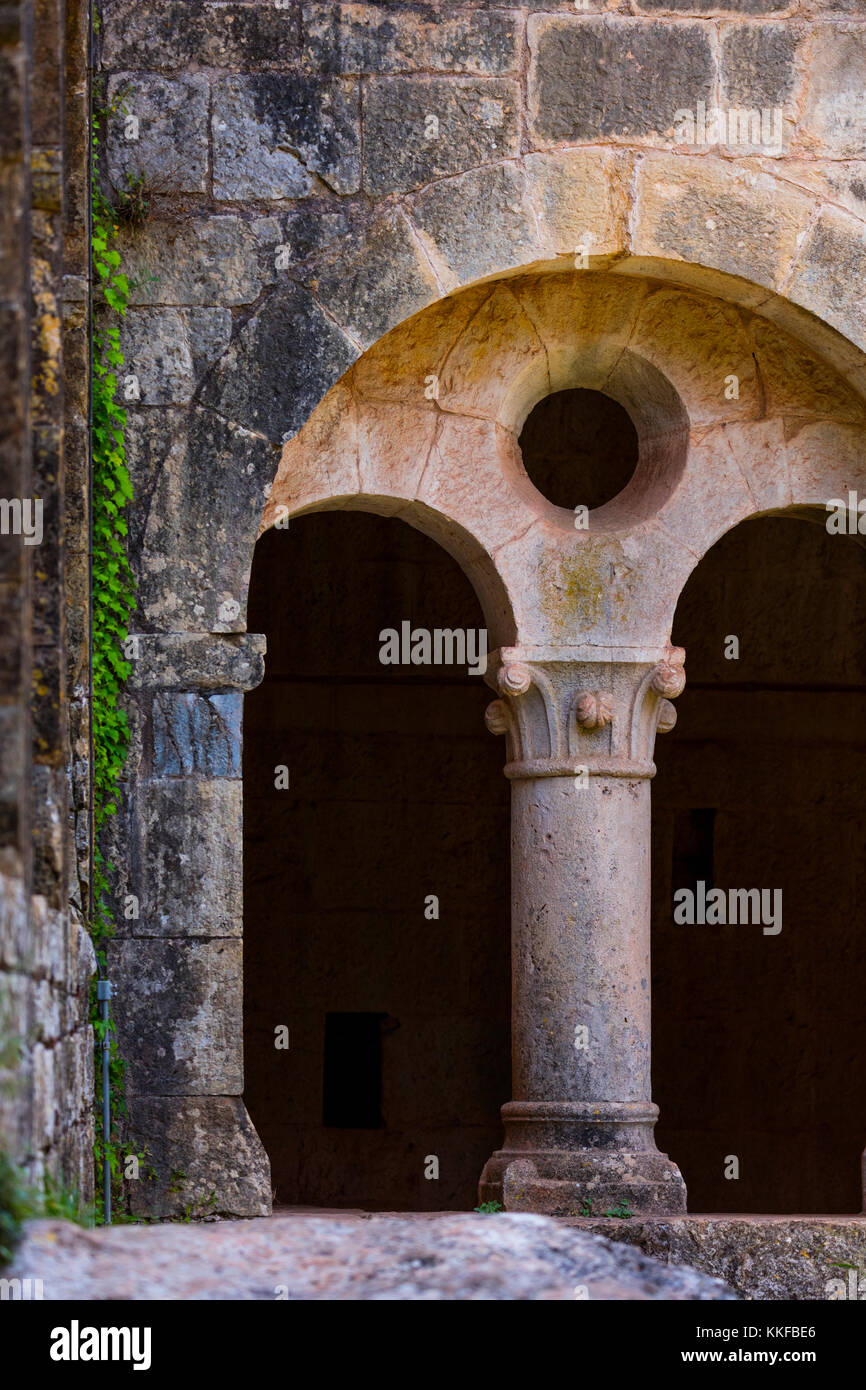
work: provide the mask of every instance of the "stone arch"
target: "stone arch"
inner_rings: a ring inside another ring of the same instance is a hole
[[[498,651],[488,675],[499,695],[488,727],[524,741],[508,753],[524,819],[533,813],[532,786],[545,783],[547,814],[557,823],[563,780],[586,762],[617,798],[636,780],[641,796],[622,808],[635,841],[620,851],[640,857],[648,823],[654,732],[673,727],[671,699],[683,688],[682,655],[669,649],[675,603],[691,571],[719,536],[749,516],[797,507],[816,507],[864,480],[861,351],[791,302],[724,269],[694,266],[631,244],[576,270],[571,256],[492,248],[496,268],[465,264],[466,288],[428,274],[422,294],[388,296],[406,264],[390,241],[380,284],[373,261],[318,275],[314,292],[294,282],[272,293],[237,332],[232,345],[205,382],[193,409],[200,469],[162,469],[164,529],[153,545],[188,552],[202,587],[201,612],[172,607],[173,593],[156,589],[160,617],[177,612],[175,634],[152,639],[160,652],[156,773],[174,773],[179,725],[213,728],[221,746],[194,752],[183,823],[212,822],[204,803],[221,781],[223,844],[237,832],[240,693],[261,678],[261,641],[246,631],[246,592],[256,535],[286,515],[334,506],[402,516],[454,554],[477,590]],[[523,470],[516,434],[532,403],[557,386],[601,382],[638,412],[659,401],[656,424],[648,412],[644,440],[663,439],[650,507],[613,509],[605,526],[580,534],[568,514],[537,494]],[[239,1056],[226,1044],[227,1061],[193,1066],[179,1084],[197,1103],[171,1108],[158,1058],[145,1077],[153,1113],[142,1132],[159,1128],[168,1147],[180,1144],[194,1109],[211,1135],[222,1126],[246,1176],[234,1211],[267,1206],[267,1165],[240,1107]],[[564,854],[554,883],[526,877],[525,911],[539,912],[551,893],[568,894],[576,868]],[[226,865],[224,902],[214,889],[216,930],[238,933],[236,860]],[[159,948],[125,943],[124,972],[165,975]],[[192,1000],[206,991],[206,944],[181,947]],[[598,895],[599,912],[644,920],[644,880],[634,902]],[[610,1051],[608,1103],[616,1106],[631,1043]],[[396,211],[388,225],[403,228],[405,255],[433,255],[423,237]],[[642,1098],[635,1131],[652,1131],[646,1065],[633,1083]],[[593,837],[593,823],[573,808],[563,844]],[[339,318],[339,304],[362,306],[369,291],[368,327]],[[624,979],[641,958],[625,930],[620,943]],[[488,1196],[506,1193],[508,1162],[490,1169]],[[219,1016],[226,1038],[237,1003],[236,979]],[[284,370],[293,337],[312,346],[307,357]],[[138,1049],[145,1019],[130,1015],[128,1053]],[[531,690],[526,720],[507,716]],[[528,1183],[520,1188],[537,1207],[548,1200]],[[233,490],[237,497],[220,521],[219,501]],[[729,376],[737,377],[737,393],[724,394]],[[648,1036],[633,1053],[648,1059]],[[648,1016],[643,1001],[628,1018]]]

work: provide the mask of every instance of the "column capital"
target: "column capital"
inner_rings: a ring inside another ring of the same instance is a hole
[[[484,719],[490,732],[507,735],[509,754],[504,774],[511,779],[580,775],[650,779],[656,771],[652,758],[656,733],[670,731],[677,720],[672,701],[685,687],[685,650],[668,643],[655,660],[647,659],[648,653],[624,654],[624,659],[576,660],[551,654],[540,660],[515,646],[491,653],[486,679],[499,696],[487,708]]]

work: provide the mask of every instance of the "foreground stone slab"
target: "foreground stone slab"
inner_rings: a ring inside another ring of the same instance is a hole
[[[294,1213],[258,1220],[197,1225],[124,1226],[88,1231],[59,1220],[31,1222],[10,1277],[42,1278],[45,1299],[128,1300],[466,1300],[733,1300],[736,1296],[724,1283],[687,1269],[663,1264],[629,1248],[536,1215],[440,1213],[429,1215],[306,1214]]]
[[[596,1232],[611,1240],[626,1242],[661,1260],[690,1266],[724,1280],[748,1300],[866,1300],[866,1216],[701,1216],[697,1215],[656,1220],[569,1220],[562,1222],[573,1228]]]

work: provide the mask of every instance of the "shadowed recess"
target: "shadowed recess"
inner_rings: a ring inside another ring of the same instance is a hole
[[[862,1044],[862,1003],[866,980],[866,878],[863,867],[866,694],[866,565],[862,549],[849,539],[798,519],[775,517],[748,521],[724,536],[699,564],[680,597],[672,638],[687,649],[688,686],[678,701],[678,727],[655,747],[658,773],[653,784],[653,1095],[661,1110],[656,1139],[683,1171],[691,1212],[856,1213],[861,1210],[861,1154],[866,1144],[866,1056]],[[721,890],[781,889],[781,931],[758,924],[676,924],[672,894],[699,881]]]
[[[500,1140],[499,1108],[509,1097],[509,1008],[508,783],[502,774],[503,750],[483,725],[490,690],[463,665],[382,665],[380,633],[387,629],[480,629],[484,623],[477,597],[458,565],[433,541],[399,520],[357,512],[310,514],[263,535],[256,549],[250,594],[250,628],[267,634],[266,679],[244,699],[244,1043],[247,1107],[270,1157],[276,1202],[385,1210],[472,1209],[483,1163]],[[287,1027],[289,1048],[275,1048],[275,1028]],[[288,768],[288,789],[275,787],[275,768]]]

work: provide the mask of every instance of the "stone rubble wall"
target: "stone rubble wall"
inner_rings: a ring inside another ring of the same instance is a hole
[[[0,458],[0,496],[43,501],[42,542],[27,547],[19,535],[0,537],[0,1036],[0,1147],[38,1186],[45,1175],[89,1201],[93,1192],[93,1035],[88,1019],[93,950],[83,924],[87,874],[87,423],[88,401],[86,286],[87,45],[84,7],[55,0],[4,5],[0,19],[0,197],[3,254],[0,258],[0,345],[4,366]]]

